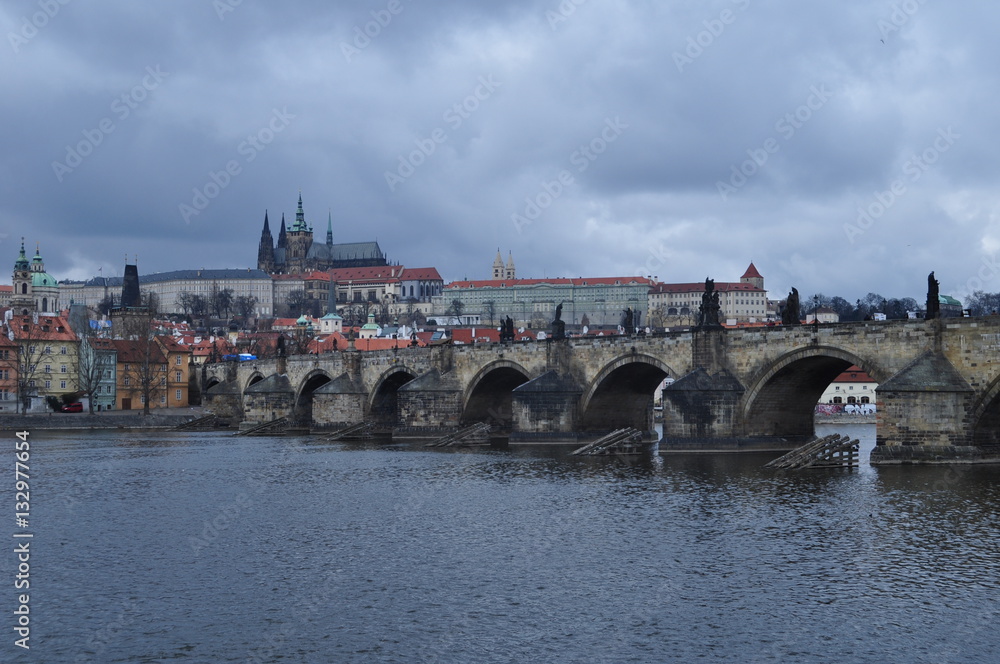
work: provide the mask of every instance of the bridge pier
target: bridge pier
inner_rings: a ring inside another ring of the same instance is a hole
[[[295,391],[286,374],[274,374],[250,386],[244,391],[243,408],[243,421],[257,424],[270,421],[281,417],[292,418],[295,405]]]
[[[877,388],[878,402],[876,446],[869,459],[873,465],[886,465],[906,463],[932,463],[983,458],[983,450],[972,443],[972,428],[967,416],[976,392],[942,354],[928,352]]]
[[[443,433],[448,433],[459,426],[462,408],[462,392],[458,382],[451,372],[443,374],[435,368],[400,387],[397,392],[398,426],[393,429],[393,438],[424,438],[437,437]]]
[[[742,385],[725,370],[711,375],[705,368],[699,368],[664,388],[663,393],[663,444],[665,449],[680,446],[702,445],[710,439],[714,440],[716,445],[723,445],[739,436],[739,404],[745,390]]]
[[[365,421],[368,393],[361,384],[354,380],[345,372],[330,382],[316,389],[312,394],[312,421],[315,428],[328,429],[338,429]]]
[[[570,379],[553,371],[547,371],[540,376],[515,388],[512,393],[512,429],[509,440],[511,444],[567,442],[578,442],[581,437],[579,430],[579,405],[583,390]]]

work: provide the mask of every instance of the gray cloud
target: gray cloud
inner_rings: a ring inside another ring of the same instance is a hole
[[[67,2],[28,37],[44,2],[21,0],[0,7],[3,134],[0,138],[0,245],[12,263],[20,235],[40,243],[50,271],[63,278],[120,271],[123,254],[139,254],[142,272],[205,266],[252,266],[263,215],[292,214],[301,189],[308,218],[322,234],[330,210],[339,241],[378,239],[392,259],[411,265],[436,265],[447,278],[485,278],[497,247],[512,251],[523,276],[573,276],[648,273],[672,281],[737,278],[753,259],[776,296],[792,287],[855,298],[873,290],[888,296],[922,296],[927,272],[935,270],[944,291],[962,295],[982,262],[1000,252],[1000,198],[992,191],[998,167],[993,157],[996,43],[992,33],[1000,8],[984,1],[964,3],[961,11],[936,1],[789,3],[747,0],[700,3],[527,1],[419,3],[342,3],[241,1],[220,15],[212,2]],[[239,168],[199,214],[185,219],[180,209],[233,163]],[[566,172],[571,178],[520,233],[511,218],[521,213]],[[394,189],[385,180],[437,131],[441,139]],[[862,229],[858,213],[873,206],[896,183],[901,192]],[[57,172],[81,144],[88,153],[68,172]],[[603,128],[616,119],[625,129],[601,145]],[[948,128],[955,138],[944,151],[934,141]],[[150,86],[147,66],[169,74]],[[280,132],[271,127],[276,112],[286,114]],[[736,187],[733,169],[753,172]],[[592,160],[580,150],[600,147]],[[734,187],[723,199],[720,181]]]

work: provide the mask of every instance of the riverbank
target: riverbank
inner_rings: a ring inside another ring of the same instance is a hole
[[[829,414],[815,413],[814,418],[814,424],[858,424],[860,425],[876,423],[876,413],[864,414],[855,414],[845,413]]]
[[[6,431],[65,430],[136,429],[170,429],[208,414],[207,410],[201,407],[158,409],[151,410],[149,415],[143,415],[141,410],[95,412],[92,416],[88,413],[46,413],[16,414],[0,416],[0,430]]]

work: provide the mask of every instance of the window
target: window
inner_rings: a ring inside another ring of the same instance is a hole
[[[67,354],[67,347],[65,346],[61,346],[60,350],[60,354],[65,355]]]
[[[182,357],[178,355],[176,358],[176,364],[177,366],[181,366],[182,361]]]
[[[64,374],[68,373],[67,369],[67,365],[63,364],[60,367],[60,373]]]
[[[838,397],[834,397],[832,401],[834,404],[838,404],[843,403],[842,397],[836,396]]]
[[[66,389],[67,387],[67,381],[63,380],[60,383],[60,389]]]
[[[140,395],[140,402],[141,404],[145,404],[146,402],[146,398],[144,394],[142,395]]]
[[[44,383],[44,387],[47,389],[51,388],[51,381],[49,380],[45,380]]]
[[[181,371],[176,371],[175,374],[175,382],[180,382],[183,380]]]
[[[165,394],[163,395],[162,395],[160,400],[161,404],[166,404],[167,402],[167,398]]]
[[[127,363],[125,363],[124,366],[124,371],[126,371],[126,372],[130,370],[130,365]]]
[[[51,373],[51,365],[45,363],[43,371],[46,373]]]
[[[50,354],[52,353],[52,349],[51,346],[45,346],[44,349],[44,353],[46,354]]]
[[[177,401],[181,401],[182,399],[182,390],[178,388],[175,392],[175,400]]]
[[[870,398],[866,396],[862,396],[860,399],[860,403],[861,403],[865,404],[870,403]]]
[[[125,376],[123,382],[124,386],[130,386],[130,378],[129,376]]]

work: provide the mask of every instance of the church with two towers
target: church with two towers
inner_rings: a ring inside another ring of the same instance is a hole
[[[302,200],[300,192],[294,223],[288,228],[283,214],[276,244],[270,231],[268,215],[266,211],[259,246],[257,268],[271,274],[303,274],[314,271],[324,271],[337,268],[388,266],[388,261],[376,241],[349,243],[333,243],[332,213],[328,218],[328,226],[324,243],[313,241],[313,228],[306,223]]]

